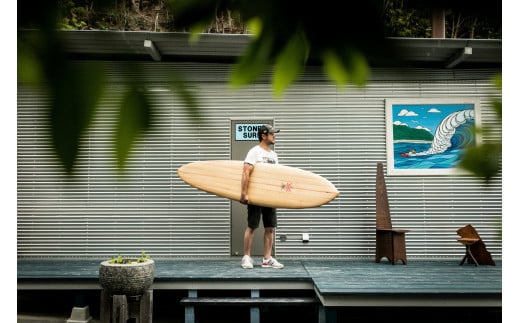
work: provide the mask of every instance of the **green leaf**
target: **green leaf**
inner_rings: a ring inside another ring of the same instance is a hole
[[[119,110],[118,122],[116,127],[114,139],[117,162],[120,171],[124,170],[126,165],[127,160],[139,136],[150,127],[151,123],[152,115],[151,107],[149,101],[148,94],[144,91],[132,86],[126,94],[121,103]]]
[[[199,106],[196,93],[185,84],[189,84],[183,81],[182,77],[177,74],[170,75],[170,80],[173,85],[175,89],[175,93],[180,96],[181,100],[185,103],[184,109],[187,111],[191,121],[197,124],[203,124],[204,122],[203,117],[200,112]]]
[[[327,76],[338,86],[343,86],[348,83],[349,78],[348,71],[347,71],[338,55],[334,51],[328,50],[323,53],[322,59],[323,61],[323,68]]]
[[[502,120],[502,100],[500,96],[500,99],[493,99],[492,101],[492,105],[493,109],[499,120]],[[501,91],[502,89],[502,78],[501,74],[497,74],[491,79],[492,83],[497,89]]]
[[[55,151],[58,157],[68,174],[72,174],[75,162],[79,153],[81,140],[82,136],[87,129],[93,119],[98,101],[102,93],[104,86],[105,75],[104,71],[99,68],[69,65],[64,61],[60,67],[56,67],[55,74],[49,81],[48,85],[51,96],[50,116],[51,132],[51,137]]]
[[[251,43],[249,45],[244,54],[240,57],[238,62],[233,67],[229,81],[232,88],[236,88],[250,84],[256,80],[265,70],[269,66],[271,54],[273,47],[273,38],[266,33],[263,33]]]
[[[201,36],[205,29],[205,26],[207,25],[201,24],[196,24],[192,26],[191,31],[189,37],[189,42],[191,45],[196,44],[199,40]]]
[[[355,49],[348,48],[340,51],[326,50],[322,56],[322,59],[324,63],[324,71],[333,82],[338,86],[344,86],[349,82],[350,82],[358,86],[364,86],[369,78],[370,68],[366,59],[365,56]]]
[[[502,119],[502,104],[501,100],[495,99],[493,99],[491,103],[492,105],[493,110],[497,116],[498,120],[501,121]]]
[[[348,49],[344,56],[346,58],[345,65],[351,77],[350,81],[355,85],[360,86],[364,86],[368,79],[370,71],[369,65],[367,61],[365,56],[357,50]]]
[[[496,88],[501,89],[502,89],[502,76],[500,73],[492,77],[492,83]]]
[[[307,41],[303,33],[298,33],[292,38],[282,52],[277,58],[272,83],[275,97],[280,97],[288,86],[297,79],[304,67],[307,61],[309,53],[309,49]]]
[[[41,65],[36,55],[30,50],[24,46],[20,46],[17,57],[17,71],[18,81],[24,83],[33,84],[37,84],[41,83],[43,78]]]
[[[467,148],[461,160],[457,166],[469,172],[478,177],[483,177],[486,183],[489,183],[492,177],[498,174],[501,169],[501,161],[502,145],[499,143],[486,143],[473,147]]]
[[[246,24],[248,29],[252,34],[256,39],[260,33],[261,35],[263,29],[263,25],[262,21],[259,17],[256,17],[249,19]]]

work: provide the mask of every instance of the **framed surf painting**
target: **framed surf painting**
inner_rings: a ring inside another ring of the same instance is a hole
[[[480,127],[480,112],[478,99],[467,98],[433,99],[419,98],[415,99],[387,99],[385,103],[386,111],[387,174],[392,175],[433,175],[464,174],[464,171],[456,167],[463,155],[466,148],[478,144],[478,140],[474,130],[475,126]]]

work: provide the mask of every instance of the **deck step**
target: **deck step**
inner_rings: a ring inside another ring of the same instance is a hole
[[[185,297],[180,300],[180,304],[193,306],[200,305],[216,306],[227,305],[243,306],[266,305],[298,305],[319,303],[318,299],[313,297]]]
[[[250,306],[250,323],[260,323],[260,307],[264,305],[275,306],[285,306],[311,304],[315,304],[319,303],[318,299],[314,297],[196,297],[192,295],[181,299],[180,302],[185,308],[185,323],[194,323],[197,321],[195,317],[195,308],[198,306]]]

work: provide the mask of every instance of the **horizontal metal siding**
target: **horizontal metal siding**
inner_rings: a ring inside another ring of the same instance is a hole
[[[340,191],[340,197],[319,208],[296,210],[280,209],[275,253],[280,257],[372,257],[375,253],[375,164],[386,159],[385,98],[479,97],[483,125],[498,128],[482,139],[495,140],[500,138],[500,126],[494,118],[490,99],[499,95],[487,80],[497,71],[459,71],[419,69],[392,70],[374,69],[369,84],[363,88],[349,87],[341,91],[325,81],[319,69],[309,68],[300,81],[289,89],[282,99],[273,98],[267,75],[257,84],[238,90],[229,90],[226,81],[230,66],[225,64],[149,63],[132,63],[141,65],[147,73],[139,76],[153,95],[156,124],[150,133],[140,140],[123,176],[117,176],[114,159],[107,152],[111,146],[111,127],[115,121],[116,102],[125,89],[124,82],[130,70],[123,68],[124,63],[111,64],[108,70],[110,83],[93,126],[84,140],[74,179],[66,181],[44,136],[47,129],[43,118],[48,101],[43,93],[19,84],[18,94],[18,255],[24,257],[56,256],[79,257],[94,257],[118,254],[134,254],[144,250],[157,257],[196,256],[228,256],[230,252],[230,205],[228,201],[189,187],[176,176],[176,168],[193,160],[230,159],[229,118],[274,118],[277,127],[282,129],[275,145],[282,163],[310,170],[330,179]],[[501,257],[501,207],[502,199],[501,176],[487,186],[470,176],[387,176],[386,180],[394,226],[413,230],[407,236],[408,257],[460,257],[464,248],[456,242],[456,229],[468,223],[474,224],[494,257]],[[199,96],[205,123],[193,123],[178,97],[168,83],[170,73],[182,73],[188,77],[187,86]],[[311,235],[310,243],[302,243],[300,235],[305,232]],[[286,241],[279,240],[280,235],[286,235]]]

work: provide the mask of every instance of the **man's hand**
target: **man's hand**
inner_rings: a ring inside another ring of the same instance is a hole
[[[240,201],[240,203],[244,204],[248,204],[249,200],[248,199],[248,195],[246,194],[241,194]]]

